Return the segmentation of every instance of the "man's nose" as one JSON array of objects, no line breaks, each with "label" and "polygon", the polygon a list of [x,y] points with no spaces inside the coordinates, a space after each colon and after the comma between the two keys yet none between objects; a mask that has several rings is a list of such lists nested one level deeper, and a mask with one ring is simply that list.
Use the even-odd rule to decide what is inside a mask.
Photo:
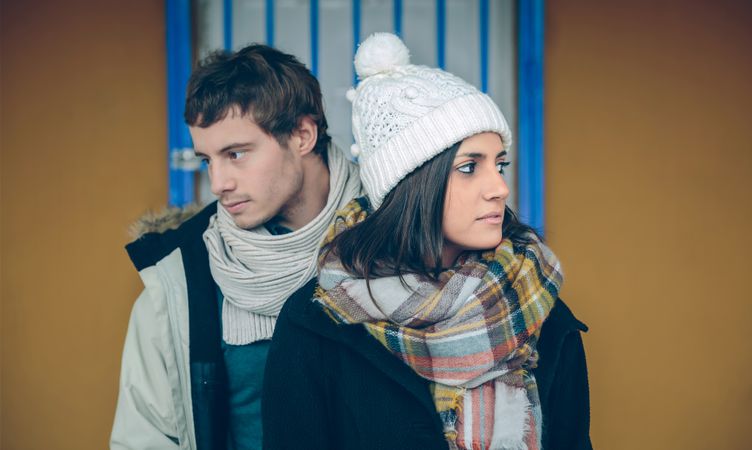
[{"label": "man's nose", "polygon": [[214,195],[218,197],[227,192],[233,191],[236,187],[235,178],[225,170],[223,168],[210,165],[208,171],[211,183],[211,190]]}]

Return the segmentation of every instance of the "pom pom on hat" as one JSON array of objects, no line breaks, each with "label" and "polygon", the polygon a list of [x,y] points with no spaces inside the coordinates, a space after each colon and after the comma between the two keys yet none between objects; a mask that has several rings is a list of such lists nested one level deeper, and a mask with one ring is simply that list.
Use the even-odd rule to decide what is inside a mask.
[{"label": "pom pom on hat", "polygon": [[347,90],[346,95],[347,100],[348,100],[352,103],[355,99],[357,94],[356,90],[353,88],[351,88]]},{"label": "pom pom on hat", "polygon": [[360,44],[356,53],[354,62],[357,75],[361,80],[376,74],[381,73],[389,72],[400,66],[408,65],[410,61],[409,50],[401,40],[394,34],[381,32],[373,34]]}]

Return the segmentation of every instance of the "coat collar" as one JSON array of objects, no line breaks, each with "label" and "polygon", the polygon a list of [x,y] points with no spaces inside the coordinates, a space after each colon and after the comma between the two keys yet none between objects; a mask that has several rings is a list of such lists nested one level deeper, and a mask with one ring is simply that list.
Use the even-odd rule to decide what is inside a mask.
[{"label": "coat collar", "polygon": [[288,300],[286,307],[290,320],[297,325],[348,348],[365,358],[373,367],[402,386],[419,400],[431,413],[437,413],[429,390],[429,382],[415,374],[413,370],[393,355],[368,333],[361,324],[348,325],[335,323],[324,311],[320,304],[312,300],[314,289],[316,285],[315,280],[311,280],[308,284]]},{"label": "coat collar", "polygon": [[551,312],[542,327],[540,338],[537,344],[537,350],[539,354],[538,366],[534,369],[534,373],[542,403],[548,400],[557,369],[560,367],[559,360],[565,340],[571,333],[588,330],[587,326],[576,318],[563,300],[558,298]]},{"label": "coat collar", "polygon": [[217,212],[217,203],[213,202],[197,213],[186,219],[185,218],[196,211],[191,210],[186,213],[176,210],[172,211],[179,216],[173,220],[160,216],[152,221],[160,224],[138,225],[143,230],[150,229],[145,233],[140,233],[137,239],[125,247],[134,265],[138,271],[153,265],[179,247],[199,241],[203,245],[202,236],[208,225],[210,218]]},{"label": "coat collar", "polygon": [[[414,371],[386,349],[359,324],[351,325],[337,324],[326,314],[319,303],[312,301],[316,280],[312,280],[289,299],[285,308],[292,322],[314,333],[348,348],[360,355],[372,364],[374,368],[401,385],[414,396],[432,413],[437,412],[430,393],[428,381],[416,375]],[[587,327],[581,322],[577,320],[561,299],[557,299],[556,303],[543,327],[539,344],[539,352],[547,361],[541,361],[539,368],[535,371],[541,393],[547,393],[550,389],[562,344],[569,333],[577,331],[587,331]]]}]

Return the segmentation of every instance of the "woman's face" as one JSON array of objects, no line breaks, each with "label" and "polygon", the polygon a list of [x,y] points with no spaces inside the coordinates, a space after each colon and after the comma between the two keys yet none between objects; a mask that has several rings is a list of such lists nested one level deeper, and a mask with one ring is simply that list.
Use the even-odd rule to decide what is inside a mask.
[{"label": "woman's face", "polygon": [[504,167],[508,164],[500,136],[491,132],[485,132],[466,138],[459,147],[450,172],[445,199],[442,229],[444,240],[442,259],[444,267],[450,267],[462,251],[469,250],[484,250],[496,247],[502,241],[502,225],[506,200],[509,194],[509,189],[502,176]]}]

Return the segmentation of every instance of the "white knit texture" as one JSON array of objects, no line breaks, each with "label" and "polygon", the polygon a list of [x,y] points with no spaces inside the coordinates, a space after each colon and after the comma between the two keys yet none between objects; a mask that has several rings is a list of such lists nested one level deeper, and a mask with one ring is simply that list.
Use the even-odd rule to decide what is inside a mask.
[{"label": "white knit texture", "polygon": [[460,78],[442,70],[421,66],[403,64],[406,47],[402,50],[394,41],[401,43],[398,37],[387,33],[377,33],[361,43],[355,60],[366,67],[354,94],[349,92],[348,97],[352,102],[352,124],[355,141],[350,153],[359,158],[362,183],[373,207],[378,208],[387,194],[408,174],[457,142],[480,132],[494,132],[500,134],[505,150],[511,145],[511,131],[501,112],[491,98]]},{"label": "white knit texture", "polygon": [[481,93],[456,98],[409,124],[409,128],[402,130],[380,145],[377,151],[366,152],[361,149],[360,172],[362,183],[374,208],[378,208],[384,198],[404,177],[424,163],[455,143],[475,134],[486,131],[493,131],[499,133],[506,147],[511,140],[511,132],[503,116],[489,97]]},{"label": "white knit texture", "polygon": [[251,230],[245,230],[236,226],[228,212],[220,205],[204,235],[212,275],[224,296],[222,311],[223,339],[227,344],[242,345],[265,339],[271,339],[278,314],[287,298],[317,274],[317,260],[320,244],[334,217],[336,211],[361,194],[356,166],[348,161],[339,149],[332,145],[329,149],[330,188],[327,203],[322,211],[310,222],[301,228],[290,233],[272,236],[263,225]]}]

